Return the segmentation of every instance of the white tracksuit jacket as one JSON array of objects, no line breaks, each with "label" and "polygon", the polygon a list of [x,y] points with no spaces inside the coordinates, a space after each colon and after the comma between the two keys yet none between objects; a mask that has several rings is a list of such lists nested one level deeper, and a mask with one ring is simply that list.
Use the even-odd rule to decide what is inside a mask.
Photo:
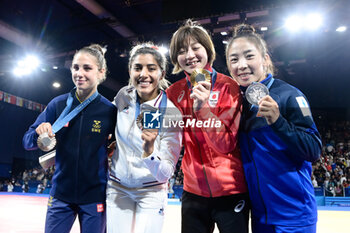
[{"label": "white tracksuit jacket", "polygon": [[[155,141],[154,148],[154,152],[146,158],[142,158],[143,151],[142,147],[143,143],[141,136],[142,131],[136,124],[135,114],[136,110],[137,93],[135,88],[131,86],[126,86],[121,89],[115,97],[114,102],[118,110],[117,117],[117,121],[115,133],[116,137],[116,149],[112,158],[112,163],[110,171],[110,179],[128,188],[138,188],[151,186],[166,183],[173,173],[177,163],[181,149],[182,135],[182,129],[177,126],[167,127],[162,127]],[[168,98],[163,122],[176,121],[182,121],[182,116],[180,112]],[[159,108],[164,93],[162,92],[154,99],[140,104],[140,110],[153,108]]]}]

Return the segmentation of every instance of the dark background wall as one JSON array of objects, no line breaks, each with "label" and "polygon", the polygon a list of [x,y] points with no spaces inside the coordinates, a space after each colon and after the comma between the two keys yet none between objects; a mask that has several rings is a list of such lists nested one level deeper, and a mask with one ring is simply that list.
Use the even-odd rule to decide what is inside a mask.
[{"label": "dark background wall", "polygon": [[15,172],[24,168],[32,166],[38,163],[37,160],[38,156],[42,154],[40,151],[24,151],[22,144],[22,138],[25,132],[28,128],[35,120],[39,113],[40,112],[31,110],[11,104],[0,101],[0,120],[1,124],[0,137],[0,177],[6,177],[11,175],[11,172]]}]

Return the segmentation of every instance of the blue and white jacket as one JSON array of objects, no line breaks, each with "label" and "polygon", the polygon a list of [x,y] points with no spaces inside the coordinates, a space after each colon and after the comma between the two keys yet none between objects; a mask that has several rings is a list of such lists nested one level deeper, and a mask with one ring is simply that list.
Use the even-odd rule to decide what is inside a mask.
[{"label": "blue and white jacket", "polygon": [[[104,202],[106,198],[106,186],[108,175],[107,150],[108,142],[108,135],[114,133],[116,115],[117,111],[116,107],[108,100],[99,94],[99,95],[64,127],[56,133],[57,144],[56,149],[55,173],[52,179],[53,186],[49,194],[58,199],[69,203],[80,204],[84,204],[100,202]],[[66,101],[70,93],[59,96],[50,101],[46,108],[38,117],[34,123],[25,134],[23,138],[23,144],[25,149],[30,150],[34,150],[38,148],[37,143],[38,134],[34,131],[41,123],[46,122],[53,124],[66,106]],[[71,110],[80,104],[74,94],[75,88],[71,93],[74,98]]]},{"label": "blue and white jacket", "polygon": [[276,225],[301,226],[317,223],[317,209],[311,177],[311,163],[319,158],[321,151],[321,139],[314,123],[308,103],[304,95],[299,90],[283,81],[275,79],[270,74],[262,83],[269,87],[270,96],[278,103],[280,115],[274,124],[268,125],[264,117],[256,117],[258,107],[250,105],[245,99],[240,128],[240,145],[244,169],[252,205],[252,216],[254,220],[262,223]]}]

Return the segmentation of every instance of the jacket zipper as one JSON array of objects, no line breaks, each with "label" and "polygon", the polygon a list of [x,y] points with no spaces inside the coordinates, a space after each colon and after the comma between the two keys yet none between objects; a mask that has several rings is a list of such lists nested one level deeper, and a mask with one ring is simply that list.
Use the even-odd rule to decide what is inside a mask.
[{"label": "jacket zipper", "polygon": [[83,122],[84,114],[83,115],[84,110],[81,111],[81,115],[80,119],[81,119],[79,127],[78,143],[77,150],[77,163],[76,168],[77,166],[76,173],[76,192],[75,190],[76,197],[76,201],[78,201],[78,196],[77,198],[78,190],[79,185],[78,184],[79,180],[78,176],[79,172],[79,164],[80,152],[81,138],[81,134]]},{"label": "jacket zipper", "polygon": [[[258,190],[261,201],[264,207],[265,215],[265,224],[267,224],[268,217],[267,210],[263,197],[261,193],[259,178],[257,167],[255,161],[253,154],[251,154],[251,158],[254,164],[254,166],[256,177]],[[246,114],[243,107],[243,109],[241,119],[244,119]],[[249,138],[247,141],[249,150],[251,148],[251,144]],[[244,123],[245,125],[246,121],[241,121],[240,124]],[[244,127],[244,131],[246,131],[247,136],[248,134],[248,129],[247,131]],[[243,97],[244,99],[244,95],[243,93]],[[250,150],[249,152],[251,152]]]},{"label": "jacket zipper", "polygon": [[259,195],[262,201],[263,207],[264,205],[265,215],[265,224],[267,224],[267,220],[268,218],[267,213],[267,209],[263,198],[261,192],[260,188],[259,177],[257,169],[254,158],[253,157],[252,155],[252,160],[254,164],[254,167],[256,172],[257,184],[259,192]]},{"label": "jacket zipper", "polygon": [[211,190],[207,176],[203,160],[202,156],[201,149],[199,142],[195,133],[195,130],[193,130],[193,133],[195,137],[197,144],[198,146],[199,144],[199,155],[201,160],[203,172],[205,177],[205,180],[207,184],[210,195],[210,197],[212,197],[212,193]]},{"label": "jacket zipper", "polygon": [[[268,214],[267,215],[267,210],[263,197],[261,193],[259,178],[257,167],[255,161],[253,154],[251,155],[252,159],[252,162],[253,160],[256,175],[257,185],[259,193],[260,198],[264,207],[265,213],[265,224],[267,224]],[[249,138],[247,141],[249,145],[249,149],[250,147],[251,149],[250,144]]]}]

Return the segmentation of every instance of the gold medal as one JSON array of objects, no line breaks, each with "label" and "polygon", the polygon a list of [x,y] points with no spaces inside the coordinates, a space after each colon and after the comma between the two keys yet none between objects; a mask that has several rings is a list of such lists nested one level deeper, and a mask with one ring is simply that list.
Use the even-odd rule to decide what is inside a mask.
[{"label": "gold medal", "polygon": [[55,137],[49,137],[48,133],[44,133],[40,135],[39,136],[37,140],[37,144],[39,148],[43,151],[48,151],[52,150],[55,146],[56,145],[56,141]]},{"label": "gold medal", "polygon": [[210,72],[204,69],[195,69],[197,70],[193,71],[190,77],[190,81],[193,87],[197,85],[199,83],[197,82],[204,81],[211,82],[211,77]]}]

